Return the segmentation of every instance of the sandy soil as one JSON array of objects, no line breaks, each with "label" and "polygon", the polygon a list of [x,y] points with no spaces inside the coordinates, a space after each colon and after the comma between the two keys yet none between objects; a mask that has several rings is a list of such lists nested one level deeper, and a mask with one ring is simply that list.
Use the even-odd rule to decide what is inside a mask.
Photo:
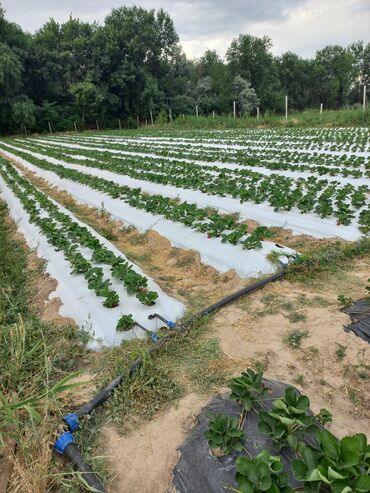
[{"label": "sandy soil", "polygon": [[116,472],[112,487],[114,492],[141,493],[165,492],[171,481],[171,471],[178,459],[177,449],[185,438],[186,434],[196,422],[196,417],[208,400],[193,394],[188,394],[169,409],[142,426],[127,437],[121,437],[113,427],[105,427],[102,431],[102,441],[105,445],[105,453],[109,455],[109,463]]}]

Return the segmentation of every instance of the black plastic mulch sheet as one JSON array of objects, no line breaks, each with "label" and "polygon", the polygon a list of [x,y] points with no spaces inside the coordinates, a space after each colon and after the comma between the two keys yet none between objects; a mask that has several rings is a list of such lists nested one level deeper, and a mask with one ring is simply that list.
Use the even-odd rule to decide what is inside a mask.
[{"label": "black plastic mulch sheet", "polygon": [[[240,414],[241,406],[234,401],[230,400],[228,395],[218,395],[207,404],[201,411],[197,425],[193,428],[188,437],[178,450],[180,454],[180,458],[173,471],[172,491],[183,493],[225,493],[225,486],[238,488],[234,479],[235,473],[235,463],[238,455],[246,455],[245,452],[234,452],[228,456],[218,458],[212,455],[204,434],[208,427],[208,412],[222,413],[236,417]],[[244,429],[246,438],[243,444],[253,458],[263,449],[267,449],[271,455],[280,455],[285,469],[289,475],[289,483],[293,488],[299,485],[292,475],[290,464],[295,457],[290,449],[284,448],[279,454],[274,450],[272,440],[264,434],[258,430],[258,412],[264,410],[271,410],[273,400],[284,395],[284,391],[289,386],[279,382],[264,380],[264,384],[271,389],[270,399],[265,401],[262,406],[256,406],[256,410],[248,413],[245,422]],[[312,445],[314,441],[308,438],[307,443]]]},{"label": "black plastic mulch sheet", "polygon": [[350,331],[354,332],[358,336],[370,344],[370,300],[364,299],[356,302],[349,307],[343,309],[342,311],[348,314],[351,319],[351,323],[344,327],[345,331],[349,332]]}]

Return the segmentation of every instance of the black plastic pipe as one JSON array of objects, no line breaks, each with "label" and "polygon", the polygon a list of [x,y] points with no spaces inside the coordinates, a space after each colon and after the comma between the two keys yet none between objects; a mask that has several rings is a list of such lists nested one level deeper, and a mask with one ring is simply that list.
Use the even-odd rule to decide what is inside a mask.
[{"label": "black plastic pipe", "polygon": [[219,309],[245,295],[260,289],[266,285],[279,279],[285,276],[286,272],[287,271],[283,270],[279,272],[262,280],[256,282],[222,299],[218,302],[212,305],[185,321],[181,325],[181,329],[186,328],[196,321],[200,319],[205,316],[210,315]]},{"label": "black plastic pipe", "polygon": [[95,491],[102,493],[106,493],[106,489],[90,466],[85,462],[83,455],[79,449],[78,445],[75,443],[70,443],[65,449],[63,455],[69,459],[75,469],[81,473],[81,475],[88,485]]},{"label": "black plastic pipe", "polygon": [[[251,293],[261,288],[270,283],[280,279],[286,275],[285,269],[277,273],[262,280],[256,282],[222,299],[218,302],[201,311],[188,319],[177,326],[179,331],[186,330],[191,324],[205,316],[210,315],[225,306],[247,294]],[[79,417],[89,414],[109,397],[115,388],[121,384],[125,379],[133,376],[143,363],[143,358],[139,358],[131,364],[127,372],[118,376],[98,393],[98,394],[76,411],[73,415],[78,420]],[[94,473],[89,465],[85,463],[83,456],[75,442],[74,442],[65,447],[63,454],[70,459],[74,467],[81,472],[84,479],[89,485],[100,492],[105,493],[106,490]],[[148,349],[147,354],[151,355],[156,352],[171,339],[172,335],[167,335],[159,340]],[[71,431],[75,430],[74,426]]]}]

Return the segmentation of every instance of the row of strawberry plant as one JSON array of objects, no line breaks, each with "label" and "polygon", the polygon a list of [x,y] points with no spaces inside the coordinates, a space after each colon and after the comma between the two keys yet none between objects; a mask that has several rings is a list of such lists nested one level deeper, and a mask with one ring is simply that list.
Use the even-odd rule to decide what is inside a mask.
[{"label": "row of strawberry plant", "polygon": [[[14,193],[21,201],[30,218],[30,222],[35,223],[41,230],[48,240],[57,250],[61,250],[71,265],[73,274],[83,274],[88,283],[88,288],[94,290],[97,296],[105,297],[103,305],[109,308],[119,306],[119,295],[110,289],[111,283],[108,279],[104,279],[102,267],[93,266],[93,263],[106,265],[110,267],[112,277],[121,281],[129,295],[135,295],[140,302],[149,306],[154,304],[159,294],[147,289],[148,279],[134,271],[132,265],[121,257],[116,255],[102,244],[86,227],[80,225],[67,214],[61,212],[57,205],[24,178],[5,160],[1,160],[0,172]],[[91,251],[91,260],[86,259],[79,250],[82,246]],[[43,215],[47,212],[47,218]]]},{"label": "row of strawberry plant", "polygon": [[175,199],[159,195],[150,195],[141,192],[141,188],[135,188],[119,185],[114,182],[58,165],[54,165],[45,160],[38,159],[19,152],[16,154],[26,159],[39,168],[56,173],[59,177],[69,179],[105,193],[114,198],[122,200],[131,206],[153,214],[159,214],[172,221],[179,222],[188,227],[205,234],[209,237],[220,237],[222,242],[235,245],[239,244],[244,248],[250,249],[261,248],[263,239],[273,237],[275,233],[272,229],[262,226],[257,227],[249,235],[247,224],[237,221],[234,216],[220,214],[208,208],[200,208],[193,204],[185,202],[180,203]]},{"label": "row of strawberry plant", "polygon": [[[211,164],[201,163],[203,164],[185,161],[183,157],[168,157],[161,154],[148,156],[147,157],[122,154],[118,156],[105,151],[98,152],[87,149],[79,150],[79,155],[101,160],[114,159],[118,159],[124,161],[132,161],[135,159],[138,164],[142,163],[152,163],[177,165],[185,173],[190,164],[197,167],[217,173],[222,173],[224,169],[231,174],[243,176],[244,169],[242,167],[234,169],[223,168],[222,164],[227,164],[234,161],[223,156],[221,157],[215,156],[214,161],[218,161],[222,158],[223,162],[221,165],[212,165],[212,161],[206,161]],[[340,175],[347,177],[360,178],[364,176],[370,176],[370,171],[365,171],[361,169],[353,169],[319,165],[293,164],[285,162],[264,160],[257,158],[245,158],[242,163],[251,167],[262,167],[268,170],[279,171],[277,170],[291,171],[299,173],[304,172],[309,172],[314,174],[335,176]],[[74,149],[67,147],[62,147],[45,141],[44,145],[39,142],[22,140],[21,143],[22,147],[44,151],[46,149],[54,155],[72,157],[76,154]]]},{"label": "row of strawberry plant", "polygon": [[[275,161],[282,164],[289,163],[294,164],[301,163],[331,166],[343,166],[351,168],[358,168],[365,165],[368,161],[364,156],[348,155],[344,154],[340,155],[336,155],[319,152],[315,152],[309,153],[301,151],[290,151],[285,148],[279,149],[275,146],[271,148],[265,148],[258,146],[253,146],[237,149],[231,147],[227,148],[214,147],[204,144],[195,145],[191,143],[173,143],[159,142],[154,139],[150,142],[142,141],[137,141],[123,140],[109,144],[109,148],[113,150],[120,151],[140,152],[161,154],[170,157],[185,157],[189,159],[213,162],[217,161],[230,162],[252,166],[257,165],[264,166],[264,162]],[[91,137],[63,137],[51,140],[55,142],[76,143],[80,146],[90,146],[94,142],[94,146],[107,147],[103,142],[98,142]]]},{"label": "row of strawberry plant", "polygon": [[[355,152],[363,152],[367,150],[369,140],[368,129],[361,129],[363,132],[353,132],[353,129],[347,129],[347,132],[341,132],[313,134],[310,128],[299,134],[292,129],[243,129],[206,130],[196,129],[195,131],[189,130],[156,130],[152,133],[149,128],[147,131],[123,136],[126,140],[135,140],[140,139],[149,141],[154,138],[161,140],[176,142],[180,140],[185,141],[191,140],[197,143],[215,143],[240,145],[254,143],[261,145],[279,146],[283,147],[298,146],[303,150],[308,150],[323,149],[329,152],[349,152],[352,150]],[[105,134],[98,134],[96,138],[114,139],[123,138],[121,133],[109,132]]]},{"label": "row of strawberry plant", "polygon": [[[307,396],[301,395],[292,387],[288,387],[280,398],[273,400],[271,411],[258,411],[259,430],[272,438],[275,452],[280,453],[283,448],[290,448],[295,457],[291,465],[293,474],[300,485],[298,490],[304,489],[306,493],[321,492],[344,493],[365,493],[370,491],[370,447],[367,443],[366,435],[360,434],[345,437],[339,441],[327,430],[322,427],[333,420],[331,413],[323,408],[317,416],[310,413],[310,402]],[[241,407],[240,418],[223,414],[210,413],[208,429],[205,434],[212,452],[217,456],[228,455],[235,450],[239,452],[246,450],[243,444],[245,439],[244,424],[247,413],[259,406],[268,399],[269,390],[262,382],[262,372],[255,373],[250,368],[230,382],[230,398],[237,401]],[[263,450],[254,458],[241,455],[236,459],[236,469],[235,480],[239,488],[238,493],[259,493],[265,491],[272,493],[294,493],[293,488],[289,486],[288,474],[284,469],[280,456],[271,456],[267,450]],[[309,436],[311,445],[305,443]]]},{"label": "row of strawberry plant", "polygon": [[131,145],[142,146],[152,145],[155,147],[167,149],[185,149],[187,148],[199,152],[207,150],[211,152],[223,152],[232,154],[241,151],[249,151],[252,153],[260,153],[272,157],[277,157],[282,154],[286,156],[303,156],[309,161],[313,163],[323,164],[337,161],[351,166],[351,160],[355,159],[357,165],[368,161],[365,151],[358,151],[356,147],[352,150],[326,150],[322,148],[312,149],[305,149],[304,146],[295,148],[290,147],[289,142],[280,144],[278,141],[265,144],[257,139],[255,141],[234,143],[227,140],[225,142],[216,140],[211,142],[199,140],[198,138],[183,138],[180,136],[174,139],[162,138],[157,136],[149,137],[127,137],[115,138],[91,135],[89,136],[79,135],[81,136],[63,136],[52,139],[62,142],[94,142],[102,144],[111,144],[126,147]]},{"label": "row of strawberry plant", "polygon": [[[369,138],[369,133],[368,128],[334,128],[330,129],[320,128],[291,128],[267,129],[239,129],[205,130],[200,129],[192,130],[175,130],[171,129],[161,130],[156,129],[154,133],[146,130],[145,134],[145,138],[149,135],[175,139],[178,138],[190,138],[197,141],[202,141],[206,142],[210,140],[217,142],[222,142],[226,143],[231,142],[242,143],[247,140],[253,142],[262,143],[266,142],[276,145],[280,144],[286,147],[291,144],[297,144],[303,149],[325,149],[338,152],[354,150],[355,151],[364,151],[368,150]],[[109,137],[113,134],[109,133]]]},{"label": "row of strawberry plant", "polygon": [[[107,163],[86,161],[81,164],[88,167],[114,171],[128,176],[162,184],[169,184],[186,189],[197,189],[204,193],[223,196],[228,195],[239,198],[241,202],[250,201],[257,203],[267,202],[276,212],[280,209],[289,210],[296,206],[302,213],[314,212],[321,217],[335,216],[339,224],[347,225],[351,223],[356,211],[360,211],[359,223],[362,231],[367,234],[370,217],[369,207],[366,210],[368,189],[367,185],[356,187],[351,184],[341,185],[337,181],[320,180],[314,177],[294,179],[275,174],[268,176],[250,171],[245,171],[245,176],[234,178],[224,170],[216,176],[192,165],[188,167],[188,173],[178,176],[174,173],[165,173],[165,169],[171,169],[167,163],[159,168],[162,173],[137,170],[134,165],[135,160],[131,161],[129,166],[125,166],[125,162],[113,162],[108,159]],[[19,148],[15,153],[27,159],[27,155]],[[73,158],[65,158],[73,163]],[[348,202],[352,204],[352,209]]]}]

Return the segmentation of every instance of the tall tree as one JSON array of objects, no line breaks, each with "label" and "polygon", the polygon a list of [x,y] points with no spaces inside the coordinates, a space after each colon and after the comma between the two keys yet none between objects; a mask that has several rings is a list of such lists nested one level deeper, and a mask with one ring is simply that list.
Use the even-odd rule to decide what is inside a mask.
[{"label": "tall tree", "polygon": [[337,45],[328,46],[317,52],[314,60],[311,80],[312,88],[312,103],[317,104],[322,101],[328,108],[338,108],[348,103],[354,71],[354,61],[353,56],[348,50]]},{"label": "tall tree", "polygon": [[277,68],[271,51],[272,43],[270,39],[266,36],[261,38],[252,36],[247,34],[242,34],[238,38],[233,40],[226,54],[226,57],[231,71],[234,76],[238,74],[242,77],[250,82],[261,102],[262,110],[275,110],[281,109],[283,102],[283,96],[280,85]]},{"label": "tall tree", "polygon": [[240,75],[236,75],[234,79],[233,85],[234,97],[236,104],[237,111],[242,115],[250,112],[256,108],[259,103],[255,90],[251,87],[251,83],[241,77]]}]

